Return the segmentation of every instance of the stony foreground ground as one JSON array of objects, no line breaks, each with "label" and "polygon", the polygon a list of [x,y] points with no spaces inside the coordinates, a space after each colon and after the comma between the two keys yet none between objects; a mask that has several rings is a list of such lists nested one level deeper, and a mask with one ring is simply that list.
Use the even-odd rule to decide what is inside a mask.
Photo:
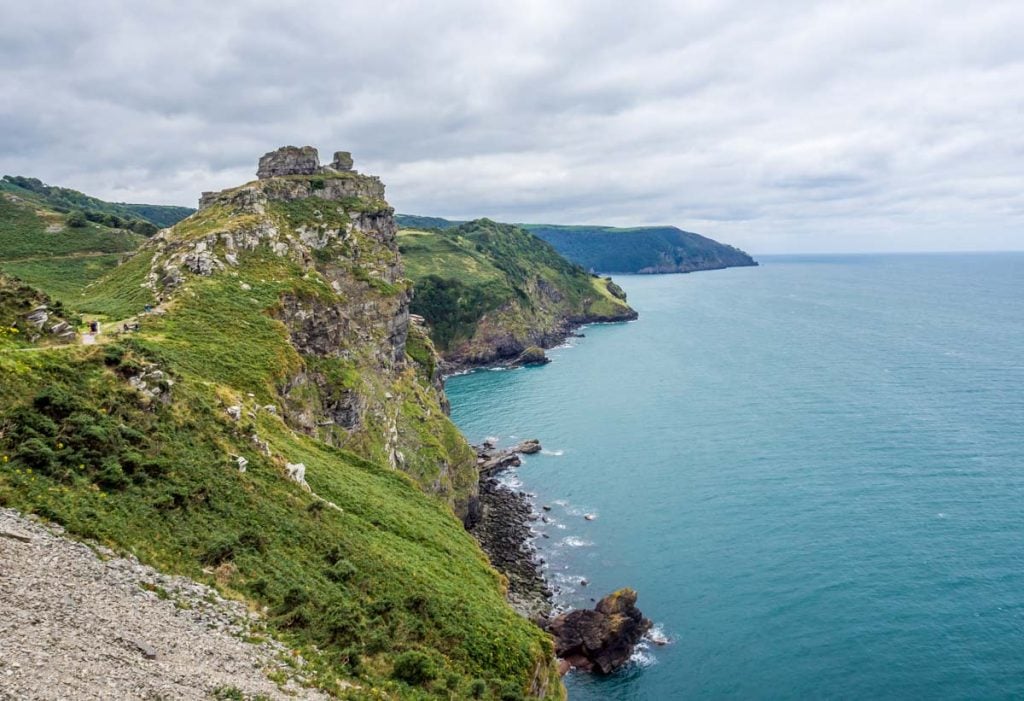
[{"label": "stony foreground ground", "polygon": [[[289,653],[277,642],[247,643],[240,638],[252,634],[257,621],[240,603],[223,600],[214,590],[184,578],[165,576],[131,558],[118,557],[103,548],[93,548],[62,536],[60,528],[30,520],[9,509],[0,509],[0,699],[203,699],[220,698],[319,699],[327,697],[296,684],[293,668],[280,661]],[[268,673],[283,682],[282,688],[268,678]]]}]

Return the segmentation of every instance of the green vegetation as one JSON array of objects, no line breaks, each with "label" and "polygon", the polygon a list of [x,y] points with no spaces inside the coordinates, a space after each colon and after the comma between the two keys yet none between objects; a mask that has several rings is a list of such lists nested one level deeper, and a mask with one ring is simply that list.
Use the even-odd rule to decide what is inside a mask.
[{"label": "green vegetation", "polygon": [[511,335],[516,341],[507,347],[514,353],[554,338],[568,323],[631,318],[634,312],[621,300],[608,292],[607,281],[594,278],[559,254],[550,245],[518,227],[482,219],[446,229],[429,231],[403,230],[398,236],[407,274],[414,282],[415,294],[411,310],[429,321],[433,343],[451,355],[483,363],[497,358],[489,337],[502,334]]},{"label": "green vegetation", "polygon": [[6,175],[0,182],[0,192],[7,192],[30,200],[55,212],[76,214],[76,220],[84,219],[114,228],[126,228],[148,236],[163,228],[170,226],[192,214],[195,210],[185,207],[140,204],[110,203],[71,189],[47,185],[35,178]]},{"label": "green vegetation", "polygon": [[[755,261],[743,251],[700,235],[669,226],[654,226],[623,228],[581,225],[520,224],[519,226],[551,244],[560,254],[588,270],[616,273],[639,273],[684,272],[731,267],[756,265]],[[439,232],[455,228],[464,223],[436,217],[398,214],[396,220],[402,228]]]},{"label": "green vegetation", "polygon": [[[317,685],[344,698],[520,698],[541,682],[556,699],[561,694],[550,637],[508,608],[503,583],[450,508],[476,485],[475,455],[443,412],[432,382],[437,362],[430,339],[415,327],[409,334],[409,364],[385,373],[378,357],[388,331],[359,328],[336,355],[308,355],[295,343],[288,310],[354,313],[377,304],[386,319],[404,299],[375,273],[395,254],[355,235],[307,261],[274,254],[267,245],[239,253],[237,266],[208,276],[190,276],[166,295],[161,314],[141,318],[141,331],[93,346],[40,347],[29,340],[23,315],[41,300],[62,308],[24,284],[0,277],[0,487],[0,503],[64,524],[69,533],[130,552],[159,569],[204,581],[266,613],[266,630],[309,659]],[[157,249],[147,244],[120,265],[77,248],[73,255],[13,262],[74,309],[115,319],[128,318],[154,299],[145,282]],[[351,207],[309,200],[268,207],[266,217],[290,234],[344,225]],[[497,230],[494,242],[481,235],[481,273],[512,295],[512,279],[531,280],[531,271],[515,266],[515,244]],[[267,223],[214,205],[174,228],[173,240],[184,246],[207,234]],[[363,424],[350,430],[300,421],[352,400],[370,404]],[[287,478],[287,463],[303,463],[309,490]],[[82,260],[104,261],[105,271],[85,271]],[[114,233],[91,222],[81,232]],[[328,272],[345,283],[339,292],[328,283]],[[60,280],[61,270],[79,270],[75,280]],[[242,407],[238,421],[227,415],[229,406]],[[237,689],[223,688],[222,698],[235,698]],[[249,462],[242,473],[238,456]]]},{"label": "green vegetation", "polygon": [[77,256],[27,259],[13,262],[0,262],[0,267],[8,273],[61,299],[75,300],[88,285],[114,269],[122,258],[122,254],[85,254]]},{"label": "green vegetation", "polygon": [[598,226],[565,226],[534,224],[527,224],[521,226],[550,243],[563,255],[590,270],[625,273],[685,272],[730,267],[756,265],[755,261],[747,254],[735,248],[694,233],[683,231],[675,227],[647,227],[621,228]]},{"label": "green vegetation", "polygon": [[438,217],[423,216],[417,215],[396,214],[395,219],[398,226],[403,229],[432,230],[440,230],[453,228],[466,222],[460,221],[450,220]]},{"label": "green vegetation", "polygon": [[[496,576],[445,506],[425,495],[405,476],[292,433],[277,418],[262,413],[252,426],[289,460],[304,462],[312,491],[341,508],[309,509],[318,499],[284,478],[282,465],[253,449],[244,430],[227,420],[213,388],[185,379],[174,384],[172,404],[147,403],[123,381],[149,360],[130,346],[64,352],[0,354],[3,439],[0,443],[0,503],[59,521],[74,533],[130,550],[163,570],[185,574],[270,608],[269,627],[322,668],[321,684],[330,689],[338,673],[404,696],[415,686],[430,698],[440,671],[454,674],[466,697],[473,679],[484,676],[496,690],[550,652],[547,637],[506,608]],[[239,473],[228,453],[244,454],[250,461],[246,473]],[[448,699],[446,688],[435,694]]]},{"label": "green vegetation", "polygon": [[[153,302],[152,293],[140,287],[148,271],[149,254],[131,255],[147,238],[129,227],[132,221],[119,219],[119,215],[91,216],[87,211],[79,209],[69,210],[70,206],[108,204],[74,191],[46,186],[36,180],[9,176],[0,182],[0,269],[60,299],[70,307],[81,312],[120,319],[134,315]],[[147,232],[155,227],[146,223]]]}]

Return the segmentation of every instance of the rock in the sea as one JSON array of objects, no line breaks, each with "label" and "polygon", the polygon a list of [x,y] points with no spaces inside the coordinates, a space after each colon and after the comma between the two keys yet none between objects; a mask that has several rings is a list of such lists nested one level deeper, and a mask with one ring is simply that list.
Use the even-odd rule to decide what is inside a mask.
[{"label": "rock in the sea", "polygon": [[531,346],[523,351],[512,364],[516,366],[542,365],[550,362],[543,349],[537,346]]},{"label": "rock in the sea", "polygon": [[319,159],[317,149],[311,146],[298,147],[286,146],[275,151],[269,152],[259,159],[257,177],[262,180],[273,177],[289,175],[312,175],[317,173],[319,169]]},{"label": "rock in the sea", "polygon": [[523,454],[534,454],[540,452],[542,447],[538,439],[529,439],[521,442],[512,448],[511,451]]},{"label": "rock in the sea", "polygon": [[548,630],[555,637],[556,655],[577,669],[605,674],[613,672],[628,662],[636,645],[653,625],[636,606],[637,592],[625,587],[602,599],[593,610],[576,610],[555,617],[548,625]]}]

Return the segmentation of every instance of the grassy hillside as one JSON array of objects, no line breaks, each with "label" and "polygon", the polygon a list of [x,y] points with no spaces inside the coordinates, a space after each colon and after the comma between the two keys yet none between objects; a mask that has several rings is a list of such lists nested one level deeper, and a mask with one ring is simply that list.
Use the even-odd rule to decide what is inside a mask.
[{"label": "grassy hillside", "polygon": [[[669,226],[654,226],[623,228],[603,226],[531,224],[518,224],[521,228],[548,242],[564,257],[588,270],[606,273],[673,273],[757,265],[756,261],[743,251],[700,235]],[[464,223],[436,217],[398,214],[396,220],[401,228],[421,230],[449,230]]]},{"label": "grassy hillside", "polygon": [[[138,333],[102,336],[100,345],[31,346],[23,334],[0,334],[0,504],[54,519],[74,533],[132,552],[156,567],[209,583],[263,611],[268,631],[311,659],[319,685],[347,699],[562,698],[550,637],[511,611],[504,599],[504,584],[451,509],[476,483],[474,455],[442,410],[429,341],[411,330],[407,347],[396,340],[408,291],[396,275],[390,208],[372,196],[377,183],[349,173],[345,182],[292,177],[255,182],[232,191],[163,237],[146,242],[138,253],[73,297],[76,305],[106,310],[113,319],[135,312],[157,290],[164,299],[157,314],[142,317]],[[0,278],[0,329],[23,323],[24,310],[41,299],[30,288]],[[336,186],[371,194],[329,198],[323,193]],[[289,465],[302,463],[308,487],[288,477]]]},{"label": "grassy hillside", "polygon": [[403,229],[414,229],[421,230],[454,228],[466,222],[444,219],[445,218],[415,215],[395,214],[395,220],[399,227]]},{"label": "grassy hillside", "polygon": [[141,300],[142,304],[122,305],[112,308],[105,304],[93,305],[98,296],[87,288],[126,260],[158,227],[178,220],[194,211],[186,208],[106,203],[73,190],[45,185],[36,179],[6,176],[0,182],[0,269],[60,298],[68,305],[84,312],[114,313],[116,319],[135,313],[151,300]]},{"label": "grassy hillside", "polygon": [[591,321],[635,318],[617,287],[609,288],[609,280],[592,276],[561,256],[550,245],[518,227],[482,219],[448,229],[430,231],[402,230],[399,235],[400,249],[415,292],[411,311],[424,316],[430,325],[433,340],[451,362],[462,364],[478,364],[514,357],[530,346],[547,346],[560,339],[573,325]]},{"label": "grassy hillside", "polygon": [[563,255],[587,269],[612,273],[661,273],[684,272],[756,265],[755,261],[747,254],[735,248],[702,236],[673,227],[647,227],[621,228],[598,226],[567,226],[536,224],[525,224],[524,228],[550,243]]},{"label": "grassy hillside", "polygon": [[196,211],[187,207],[141,204],[115,203],[107,202],[68,188],[47,185],[35,178],[6,175],[0,182],[0,192],[7,192],[34,200],[59,213],[81,212],[90,220],[110,226],[128,228],[147,235],[154,233],[156,229],[169,227]]}]

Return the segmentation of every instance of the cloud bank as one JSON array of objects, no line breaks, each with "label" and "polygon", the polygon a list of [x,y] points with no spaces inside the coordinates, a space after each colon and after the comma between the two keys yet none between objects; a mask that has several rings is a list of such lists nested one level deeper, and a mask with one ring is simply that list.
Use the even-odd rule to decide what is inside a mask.
[{"label": "cloud bank", "polygon": [[1017,2],[583,2],[354,2],[136,3],[43,1],[0,8],[0,172],[33,176],[113,200],[193,205],[201,191],[228,187],[253,178],[257,156],[284,143],[353,151],[358,169],[382,176],[393,204],[400,212],[531,222],[678,225],[757,252],[1024,249],[1024,5]]}]

